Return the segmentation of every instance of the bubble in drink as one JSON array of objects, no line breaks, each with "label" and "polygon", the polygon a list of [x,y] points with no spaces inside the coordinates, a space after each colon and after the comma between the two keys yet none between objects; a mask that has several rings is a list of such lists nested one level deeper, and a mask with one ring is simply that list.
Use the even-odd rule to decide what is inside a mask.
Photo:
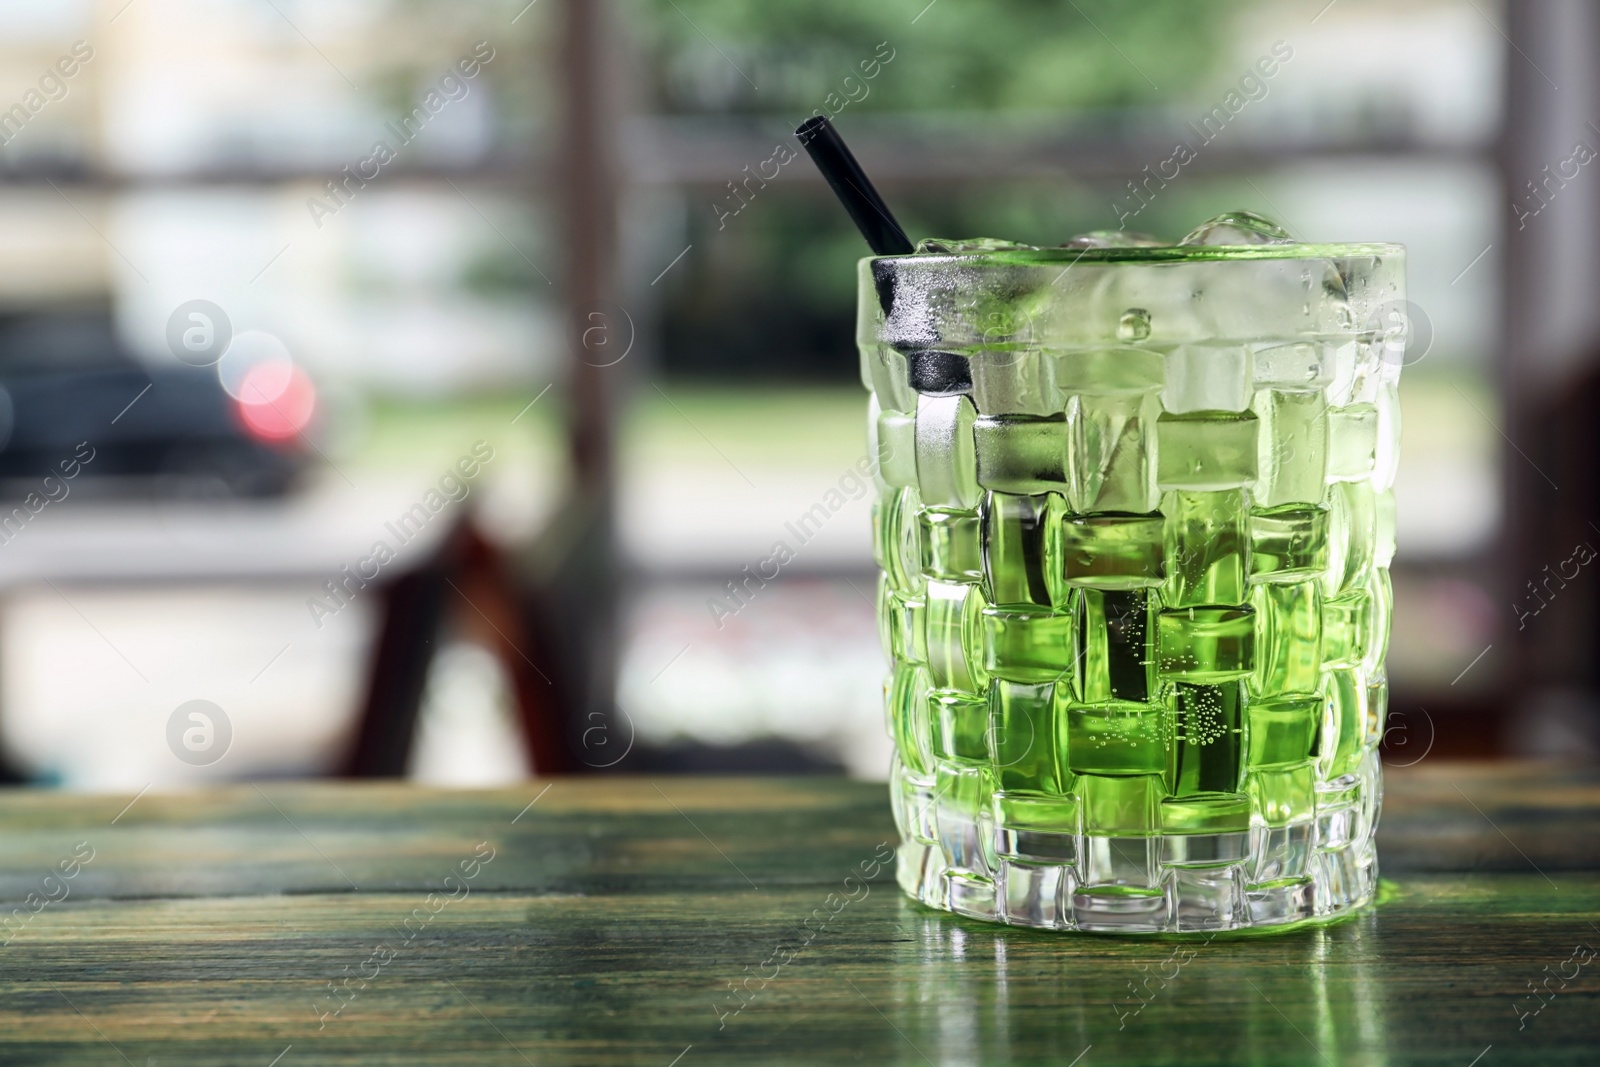
[{"label": "bubble in drink", "polygon": [[1218,215],[1203,223],[1178,242],[1179,246],[1226,246],[1280,243],[1293,243],[1293,238],[1282,225],[1264,216],[1248,211],[1233,211]]},{"label": "bubble in drink", "polygon": [[1150,315],[1144,308],[1129,308],[1121,317],[1118,324],[1117,333],[1118,341],[1133,342],[1147,340],[1151,331]]}]

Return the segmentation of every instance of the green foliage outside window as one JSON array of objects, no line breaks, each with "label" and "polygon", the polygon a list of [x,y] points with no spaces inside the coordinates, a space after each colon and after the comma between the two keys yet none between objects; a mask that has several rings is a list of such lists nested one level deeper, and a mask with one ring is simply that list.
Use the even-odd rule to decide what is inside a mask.
[{"label": "green foliage outside window", "polygon": [[1170,102],[1214,73],[1219,59],[1231,56],[1225,46],[1239,5],[1232,0],[934,0],[806,0],[802,3],[742,0],[647,0],[631,10],[634,31],[654,58],[652,77],[659,107],[668,112],[807,113],[831,93],[861,92],[842,83],[885,41],[894,55],[854,106],[866,110],[974,111],[1107,108]]}]

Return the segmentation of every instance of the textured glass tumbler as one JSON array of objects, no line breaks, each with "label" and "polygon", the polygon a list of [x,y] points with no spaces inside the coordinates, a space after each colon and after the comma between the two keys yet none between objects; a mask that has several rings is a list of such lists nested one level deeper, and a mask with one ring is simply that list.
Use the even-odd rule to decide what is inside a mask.
[{"label": "textured glass tumbler", "polygon": [[924,904],[984,919],[1052,929],[1133,932],[1207,931],[1280,925],[1336,915],[1372,899],[1377,877],[1373,839],[1382,791],[1377,749],[1384,723],[1400,367],[1404,252],[1398,245],[1274,245],[1113,247],[907,255],[862,260],[857,333],[878,467],[874,528],[881,635],[893,667],[885,689],[901,887]]}]

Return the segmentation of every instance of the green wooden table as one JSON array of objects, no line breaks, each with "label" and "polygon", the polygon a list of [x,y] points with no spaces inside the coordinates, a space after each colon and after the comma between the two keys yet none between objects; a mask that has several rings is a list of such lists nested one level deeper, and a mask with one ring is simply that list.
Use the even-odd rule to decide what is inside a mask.
[{"label": "green wooden table", "polygon": [[1380,839],[1393,898],[1342,924],[1271,937],[1157,941],[1013,930],[932,912],[902,898],[887,866],[864,884],[894,837],[884,787],[835,780],[569,779],[498,792],[443,792],[396,786],[269,784],[174,796],[82,797],[28,791],[0,795],[0,893],[12,915],[0,925],[0,1064],[465,1064],[970,1063],[1129,1064],[1592,1064],[1600,1062],[1600,963],[1585,956],[1600,940],[1600,772],[1585,768],[1427,763],[1391,775]]}]

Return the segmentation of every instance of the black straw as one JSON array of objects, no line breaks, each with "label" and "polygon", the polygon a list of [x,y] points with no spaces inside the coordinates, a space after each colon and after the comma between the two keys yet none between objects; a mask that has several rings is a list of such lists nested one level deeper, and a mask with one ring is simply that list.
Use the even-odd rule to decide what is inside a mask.
[{"label": "black straw", "polygon": [[852,219],[874,253],[878,255],[897,255],[913,253],[914,247],[827,117],[818,115],[807,120],[796,129],[795,134]]}]

